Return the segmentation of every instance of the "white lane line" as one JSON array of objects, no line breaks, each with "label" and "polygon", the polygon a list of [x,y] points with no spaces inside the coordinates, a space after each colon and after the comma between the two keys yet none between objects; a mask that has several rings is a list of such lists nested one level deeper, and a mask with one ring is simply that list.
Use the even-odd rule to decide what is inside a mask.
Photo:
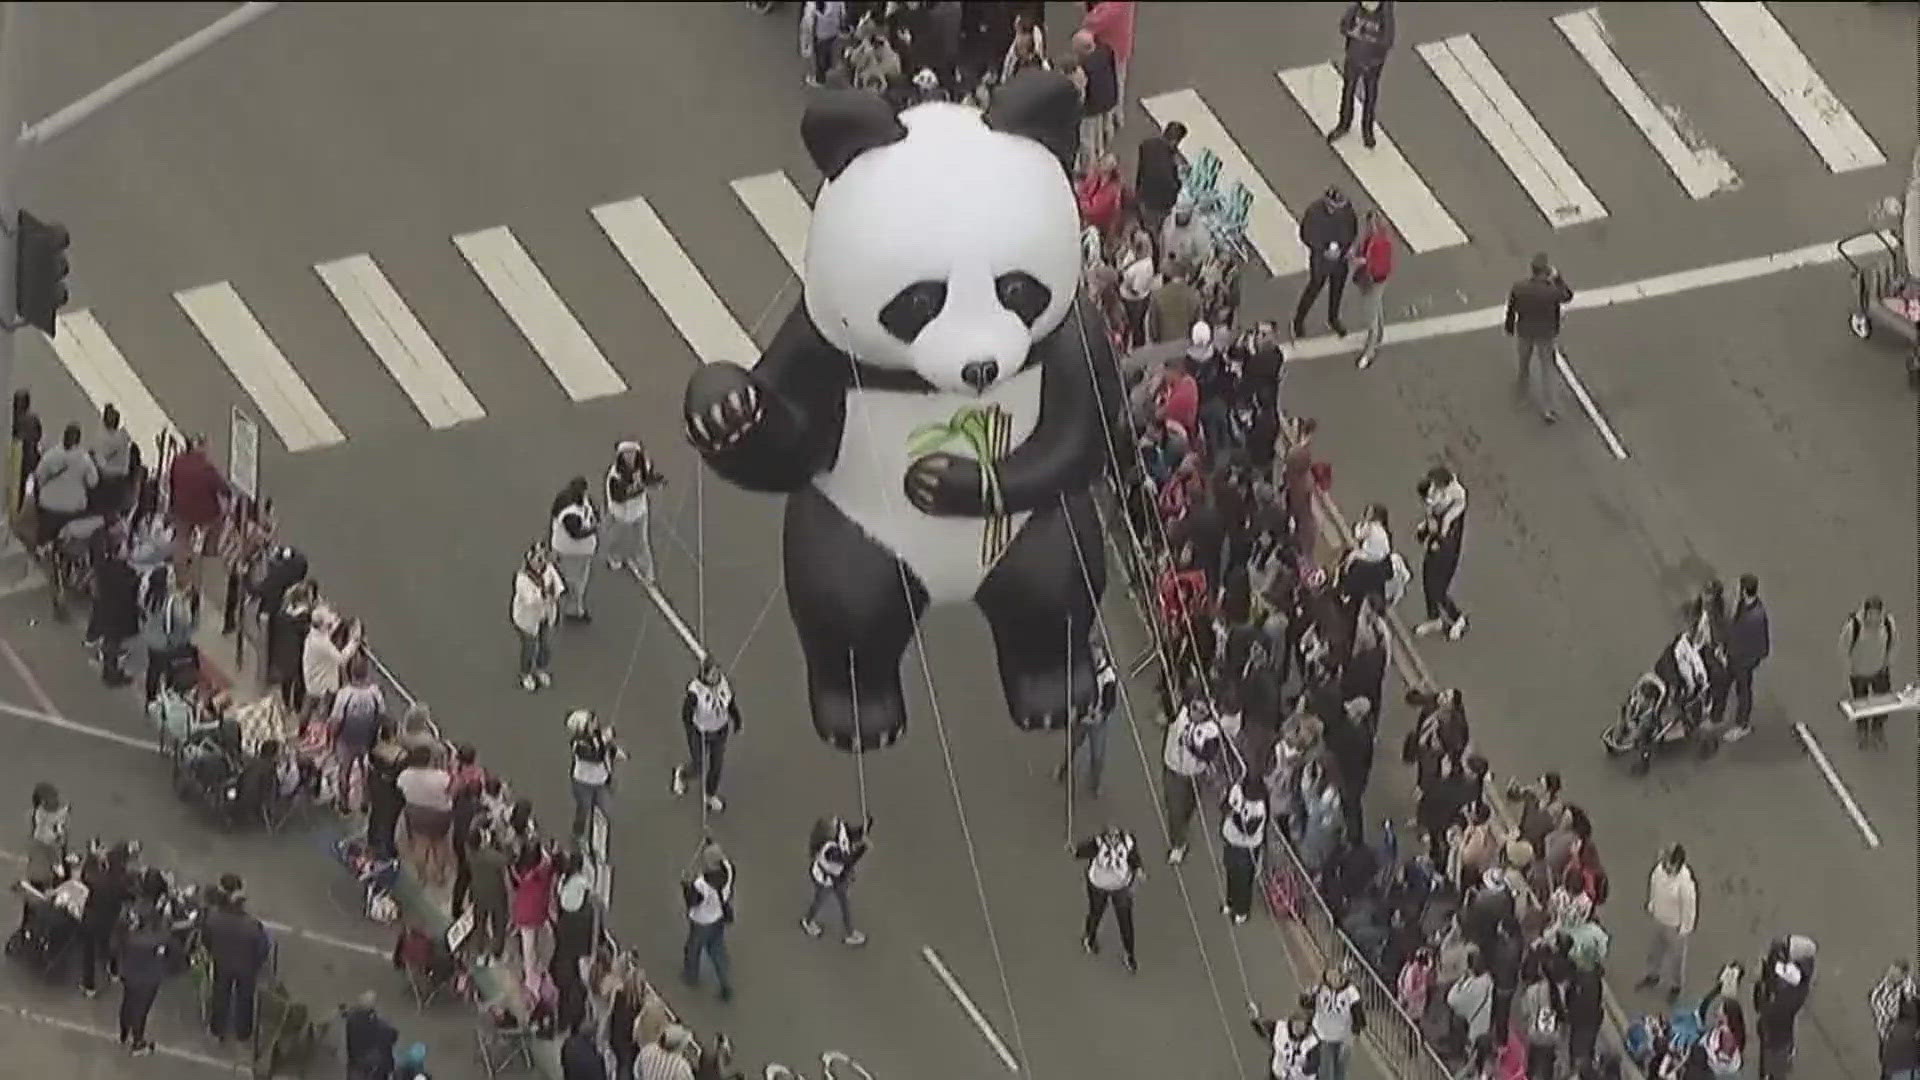
[{"label": "white lane line", "polygon": [[483,418],[486,412],[375,261],[369,255],[362,254],[318,265],[313,268],[372,351],[432,428],[439,429]]},{"label": "white lane line", "polygon": [[1628,453],[1583,383],[1578,377],[1562,350],[1555,348],[1554,358],[1557,369],[1576,399],[1599,432],[1610,453],[1618,460],[1627,460]]},{"label": "white lane line", "polygon": [[655,583],[647,582],[643,586],[652,602],[696,659],[704,663],[711,656],[704,645],[700,642],[690,626]]},{"label": "white lane line", "polygon": [[481,281],[572,400],[578,401],[619,394],[628,387],[507,227],[501,226],[453,237],[453,242]]},{"label": "white lane line", "polygon": [[1220,186],[1229,188],[1234,181],[1243,184],[1253,198],[1245,232],[1248,240],[1274,277],[1304,272],[1307,268],[1306,254],[1299,244],[1297,222],[1197,92],[1188,88],[1144,99],[1139,103],[1160,128],[1177,119],[1189,130],[1182,147],[1190,157],[1209,149],[1221,160]]},{"label": "white lane line", "polygon": [[[1601,309],[1713,287],[1742,282],[1808,267],[1827,265],[1841,259],[1834,242],[1828,241],[1764,256],[1731,261],[1576,293],[1574,300],[1565,307],[1569,311]],[[1383,343],[1391,345],[1469,333],[1501,326],[1504,320],[1505,303],[1472,310],[1393,324],[1387,328]],[[1353,339],[1328,335],[1295,342],[1286,350],[1290,360],[1335,356],[1350,357],[1354,351]]]},{"label": "white lane line", "polygon": [[921,956],[968,1016],[1010,1074],[1020,1072],[1018,1064],[1002,1039],[964,990],[936,951],[931,946],[922,946]]},{"label": "white lane line", "polygon": [[341,443],[345,437],[233,287],[224,281],[173,294],[176,301],[210,347],[245,390],[291,453]]},{"label": "white lane line", "polygon": [[1793,729],[1856,828],[1861,834],[1868,849],[1878,849],[1881,843],[1880,838],[1848,789],[1837,773],[1818,741],[1805,724],[1796,722]]},{"label": "white lane line", "polygon": [[124,735],[107,729],[99,728],[73,721],[55,713],[32,709],[0,701],[0,714],[117,744],[151,754],[161,754],[161,747],[155,742]]},{"label": "white lane line", "polygon": [[732,180],[732,190],[796,275],[803,272],[806,242],[810,224],[810,208],[807,201],[783,171]]},{"label": "white lane line", "polygon": [[[1377,148],[1369,150],[1356,138],[1339,140],[1332,147],[1414,252],[1425,252],[1465,244],[1469,240],[1397,148],[1383,127],[1377,129]],[[1336,126],[1343,79],[1331,63],[1324,63],[1277,73],[1279,80],[1324,136]]]},{"label": "white lane line", "polygon": [[1822,79],[1816,69],[1764,3],[1747,0],[1736,3],[1702,1],[1699,6],[1833,172],[1840,173],[1885,164],[1881,150]]},{"label": "white lane line", "polygon": [[1607,211],[1471,34],[1418,45],[1417,50],[1437,78],[1552,225],[1557,228],[1607,217]]},{"label": "white lane line", "polygon": [[142,448],[157,446],[159,436],[178,431],[92,312],[83,310],[62,314],[50,343],[57,357],[98,410],[112,403],[121,413],[124,428]]},{"label": "white lane line", "polygon": [[[0,1011],[24,1021],[81,1035],[103,1042],[117,1042],[118,1038],[116,1034],[105,1029],[33,1011],[9,1004],[0,1003]],[[156,1043],[153,1050],[158,1055],[203,1066],[219,1072],[248,1075],[252,1072],[251,1066],[217,1058],[191,1050]]]},{"label": "white lane line", "polygon": [[636,197],[592,208],[591,213],[609,239],[671,321],[687,344],[703,362],[729,362],[750,368],[758,358],[759,350],[645,198]]},{"label": "white lane line", "polygon": [[1554,23],[1690,196],[1696,200],[1739,186],[1739,178],[1724,156],[1695,135],[1683,134],[1679,125],[1686,121],[1677,109],[1657,103],[1637,82],[1613,51],[1610,35],[1596,8],[1555,16]]}]

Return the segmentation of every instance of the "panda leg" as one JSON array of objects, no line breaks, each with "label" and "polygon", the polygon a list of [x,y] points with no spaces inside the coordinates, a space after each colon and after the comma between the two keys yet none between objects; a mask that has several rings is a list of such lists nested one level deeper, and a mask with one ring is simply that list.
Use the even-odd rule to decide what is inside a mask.
[{"label": "panda leg", "polygon": [[974,596],[988,622],[996,644],[999,672],[1011,718],[1022,729],[1057,728],[1094,703],[1096,692],[1089,645],[1097,600],[1106,585],[1104,553],[1089,493],[1081,492],[1050,508],[1035,511]]},{"label": "panda leg", "polygon": [[812,720],[819,738],[840,750],[854,750],[856,733],[862,750],[890,746],[905,730],[906,714],[900,679],[901,656],[929,599],[923,586],[897,558],[878,545],[813,486],[788,497],[784,531],[784,572],[790,612],[806,659]]}]

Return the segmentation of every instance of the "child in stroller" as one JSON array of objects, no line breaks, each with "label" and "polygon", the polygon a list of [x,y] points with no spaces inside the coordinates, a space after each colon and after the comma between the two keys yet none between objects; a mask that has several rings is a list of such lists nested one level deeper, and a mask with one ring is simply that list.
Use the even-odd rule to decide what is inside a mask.
[{"label": "child in stroller", "polygon": [[89,889],[79,874],[81,860],[76,854],[65,859],[62,879],[44,888],[25,881],[16,883],[15,890],[23,897],[21,924],[5,943],[6,954],[27,963],[50,980],[57,975],[70,945],[76,940]]}]

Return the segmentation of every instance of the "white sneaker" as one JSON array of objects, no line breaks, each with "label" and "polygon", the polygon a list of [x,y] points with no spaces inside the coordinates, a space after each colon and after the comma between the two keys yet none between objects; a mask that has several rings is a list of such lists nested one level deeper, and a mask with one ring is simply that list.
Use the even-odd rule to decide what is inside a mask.
[{"label": "white sneaker", "polygon": [[1467,631],[1468,623],[1466,616],[1462,615],[1453,622],[1447,629],[1447,635],[1450,640],[1456,641],[1462,638]]},{"label": "white sneaker", "polygon": [[725,803],[719,795],[709,795],[704,800],[706,808],[712,813],[718,814],[725,810]]},{"label": "white sneaker", "polygon": [[671,792],[675,797],[684,796],[686,789],[686,780],[684,767],[675,766],[672,771],[670,785]]},{"label": "white sneaker", "polygon": [[867,936],[862,932],[857,930],[845,936],[843,943],[850,947],[860,947],[867,943]]},{"label": "white sneaker", "polygon": [[606,563],[610,569],[616,571],[622,571],[626,569],[628,564],[624,559],[609,558]]},{"label": "white sneaker", "polygon": [[1356,359],[1356,367],[1360,370],[1365,370],[1370,367],[1376,354],[1373,350],[1363,350]]},{"label": "white sneaker", "polygon": [[535,673],[535,677],[540,688],[546,688],[552,685],[552,677],[550,673],[544,670]]},{"label": "white sneaker", "polygon": [[1418,624],[1414,629],[1415,635],[1419,637],[1427,637],[1439,632],[1445,628],[1445,623],[1438,619],[1428,619]]},{"label": "white sneaker", "polygon": [[1234,925],[1244,925],[1248,920],[1249,916],[1245,914],[1235,914],[1232,918]]},{"label": "white sneaker", "polygon": [[1737,742],[1752,734],[1752,729],[1750,725],[1735,724],[1731,726],[1722,734],[1721,739],[1723,743],[1732,743]]},{"label": "white sneaker", "polygon": [[818,923],[811,920],[803,918],[800,922],[800,926],[805,933],[811,937],[820,937],[822,933],[822,928]]},{"label": "white sneaker", "polygon": [[519,681],[524,691],[533,692],[539,687],[534,674],[524,674]]},{"label": "white sneaker", "polygon": [[1169,852],[1167,857],[1169,865],[1178,866],[1184,862],[1187,852],[1186,846],[1183,845],[1172,848]]}]

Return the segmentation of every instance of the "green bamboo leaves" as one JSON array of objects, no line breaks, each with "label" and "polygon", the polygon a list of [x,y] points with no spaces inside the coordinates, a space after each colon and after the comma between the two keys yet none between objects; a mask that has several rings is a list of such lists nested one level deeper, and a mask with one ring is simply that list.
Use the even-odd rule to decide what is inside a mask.
[{"label": "green bamboo leaves", "polygon": [[946,422],[925,425],[915,430],[910,437],[907,450],[910,457],[917,459],[957,443],[964,445],[977,462],[981,472],[986,523],[982,548],[983,565],[990,565],[998,559],[1012,539],[1011,521],[1001,508],[1003,503],[996,462],[1008,452],[1011,430],[1010,415],[997,406],[963,406]]}]

